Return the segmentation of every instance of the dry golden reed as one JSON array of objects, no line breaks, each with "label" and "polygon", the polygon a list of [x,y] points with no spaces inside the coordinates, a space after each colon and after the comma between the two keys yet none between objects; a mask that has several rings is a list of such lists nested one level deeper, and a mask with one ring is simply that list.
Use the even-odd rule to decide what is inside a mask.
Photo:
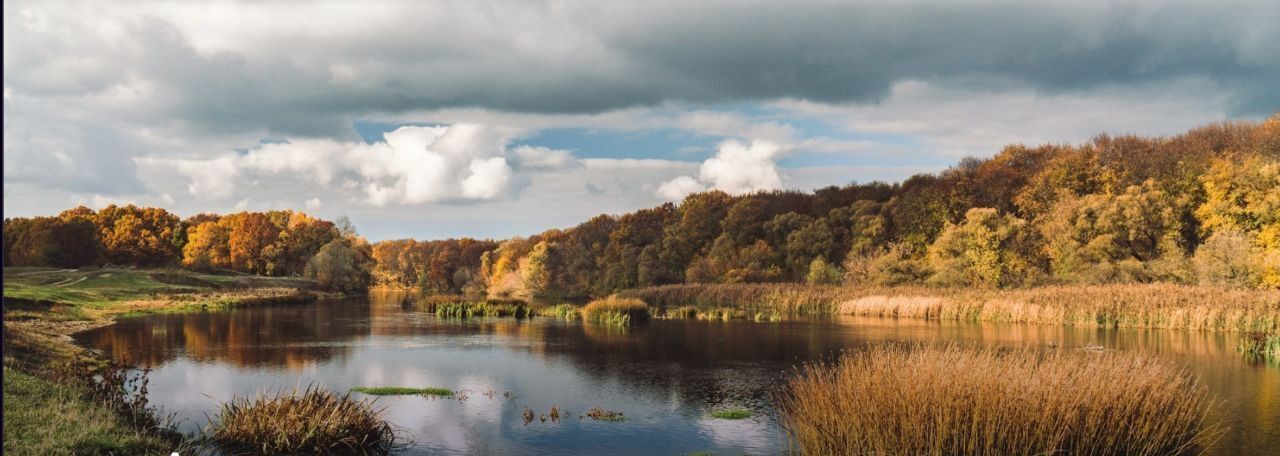
[{"label": "dry golden reed", "polygon": [[848,354],[835,363],[810,365],[802,369],[777,396],[781,420],[795,449],[805,454],[830,455],[862,454],[891,455],[1056,454],[1119,455],[1169,455],[1195,453],[1207,446],[1219,432],[1205,420],[1212,402],[1205,387],[1184,371],[1144,355],[1104,352],[970,349],[957,346],[913,346],[889,345]]},{"label": "dry golden reed", "polygon": [[252,398],[238,397],[223,404],[216,421],[210,425],[209,438],[231,454],[386,454],[392,449],[395,441],[394,431],[390,424],[382,419],[382,411],[373,407],[371,402],[353,400],[347,395],[339,396],[321,388],[309,387],[304,391],[281,392]]},{"label": "dry golden reed", "polygon": [[742,309],[749,312],[776,311],[786,314],[830,314],[947,320],[1062,324],[1076,326],[1162,328],[1236,331],[1280,331],[1280,291],[1248,290],[1166,284],[1137,284],[1090,286],[1054,286],[1013,290],[987,290],[914,287],[878,287],[826,286],[791,284],[703,284],[654,287],[622,292],[620,296],[640,299],[661,310],[693,305],[701,311],[725,308]]},{"label": "dry golden reed", "polygon": [[644,301],[638,299],[622,298],[615,296],[610,296],[603,299],[593,300],[581,309],[582,318],[587,321],[599,322],[619,326],[627,326],[633,323],[641,323],[650,320],[650,310]]}]

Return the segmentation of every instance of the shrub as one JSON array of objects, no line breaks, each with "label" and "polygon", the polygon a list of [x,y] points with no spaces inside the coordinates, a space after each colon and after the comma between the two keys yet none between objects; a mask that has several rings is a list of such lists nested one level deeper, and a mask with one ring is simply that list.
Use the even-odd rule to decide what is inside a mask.
[{"label": "shrub", "polygon": [[643,300],[631,298],[620,298],[613,295],[607,298],[592,301],[581,310],[584,320],[598,322],[620,326],[627,326],[633,323],[639,323],[647,321],[650,317],[650,310]]},{"label": "shrub", "polygon": [[843,272],[837,267],[826,262],[824,258],[820,256],[811,261],[808,268],[808,272],[806,276],[806,282],[810,284],[832,285],[840,283]]},{"label": "shrub", "polygon": [[382,410],[373,408],[370,402],[352,400],[348,395],[338,396],[322,388],[310,387],[300,394],[296,391],[260,396],[252,399],[237,397],[223,404],[215,423],[211,423],[210,439],[231,452],[271,454],[385,454],[391,450],[395,439],[393,428],[381,418]]},{"label": "shrub", "polygon": [[939,347],[909,346],[882,346],[847,355],[833,364],[815,364],[803,368],[778,397],[781,422],[801,451],[807,454],[867,454],[890,455],[942,454],[1069,454],[1127,455],[1192,453],[1213,438],[1217,427],[1205,424],[1211,402],[1205,387],[1187,373],[1144,355],[1056,351],[968,349],[952,345]]}]

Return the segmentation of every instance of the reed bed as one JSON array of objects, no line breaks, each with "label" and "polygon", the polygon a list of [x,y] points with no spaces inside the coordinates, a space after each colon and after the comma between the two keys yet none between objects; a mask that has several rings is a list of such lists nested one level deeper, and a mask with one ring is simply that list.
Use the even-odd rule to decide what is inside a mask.
[{"label": "reed bed", "polygon": [[353,400],[347,395],[338,396],[319,387],[309,387],[304,391],[278,392],[271,395],[261,395],[254,398],[238,397],[223,404],[215,422],[211,422],[209,437],[221,447],[231,453],[272,454],[385,454],[392,450],[395,443],[394,429],[382,418],[382,409],[374,409],[371,402]]},{"label": "reed bed", "polygon": [[1196,453],[1218,436],[1217,426],[1205,422],[1212,403],[1206,388],[1187,372],[1144,355],[1112,352],[971,349],[954,345],[938,346],[888,345],[848,354],[834,363],[808,365],[789,381],[777,398],[782,423],[797,449],[807,454],[869,454],[886,455],[955,454],[1025,454],[1168,455]]},{"label": "reed bed", "polygon": [[592,301],[581,309],[583,320],[603,323],[615,326],[628,326],[634,323],[642,323],[648,321],[651,315],[649,307],[642,301],[638,299],[622,298],[612,296]]},{"label": "reed bed", "polygon": [[545,317],[556,318],[568,320],[578,320],[581,316],[581,307],[571,304],[558,304],[553,306],[543,307],[537,311],[537,315]]},{"label": "reed bed", "polygon": [[714,313],[723,309],[735,309],[751,314],[769,312],[784,314],[844,314],[866,316],[944,320],[1060,324],[1077,326],[1187,329],[1244,332],[1280,332],[1280,291],[1248,290],[1166,284],[1136,284],[1093,286],[1057,286],[1010,290],[985,290],[912,287],[848,287],[790,284],[705,284],[701,285],[673,285],[640,289],[619,293],[621,297],[640,299],[659,309],[695,308],[702,313]]},{"label": "reed bed", "polygon": [[526,318],[534,315],[528,304],[522,301],[511,300],[469,299],[458,297],[434,297],[424,300],[421,304],[427,312],[434,313],[437,317],[461,319],[480,317],[507,317]]},{"label": "reed bed", "polygon": [[1280,332],[1251,332],[1240,339],[1238,350],[1249,359],[1280,361]]}]

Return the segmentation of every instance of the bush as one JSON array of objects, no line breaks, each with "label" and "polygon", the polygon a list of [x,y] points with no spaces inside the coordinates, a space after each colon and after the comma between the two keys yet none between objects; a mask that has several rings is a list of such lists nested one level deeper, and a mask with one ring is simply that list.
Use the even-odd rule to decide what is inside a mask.
[{"label": "bush", "polygon": [[945,454],[1066,454],[1129,455],[1195,453],[1199,445],[1213,441],[1214,427],[1205,424],[1211,402],[1206,388],[1186,372],[1141,355],[1055,351],[966,349],[954,346],[938,347],[882,346],[847,355],[832,365],[810,365],[788,383],[778,399],[782,424],[804,454],[866,454],[889,455]]}]

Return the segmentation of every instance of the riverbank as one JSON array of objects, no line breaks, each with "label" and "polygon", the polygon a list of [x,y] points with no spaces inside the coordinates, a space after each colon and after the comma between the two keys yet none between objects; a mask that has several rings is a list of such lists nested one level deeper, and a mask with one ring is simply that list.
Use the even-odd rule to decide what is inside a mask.
[{"label": "riverbank", "polygon": [[791,284],[692,284],[643,288],[618,293],[621,297],[641,299],[661,313],[681,307],[692,307],[701,312],[713,312],[719,309],[741,310],[744,315],[772,312],[815,315],[848,315],[939,320],[1051,324],[1116,328],[1151,328],[1273,333],[1280,332],[1280,291],[1235,289],[1164,284],[1139,284],[1088,286],[1058,286],[1010,290],[985,290],[915,287],[858,287]]},{"label": "riverbank", "polygon": [[[112,452],[120,454],[149,454],[182,445],[179,439],[151,426],[137,426],[136,421],[120,416],[121,410],[95,397],[88,386],[71,381],[67,375],[57,375],[68,371],[93,372],[119,368],[71,342],[71,334],[110,324],[118,317],[149,313],[209,310],[266,304],[311,302],[324,294],[314,291],[312,282],[302,279],[210,274],[174,269],[93,268],[89,269],[5,268],[3,303],[4,346],[5,452],[32,454],[74,454]],[[95,421],[92,426],[81,426],[83,420]]]}]

